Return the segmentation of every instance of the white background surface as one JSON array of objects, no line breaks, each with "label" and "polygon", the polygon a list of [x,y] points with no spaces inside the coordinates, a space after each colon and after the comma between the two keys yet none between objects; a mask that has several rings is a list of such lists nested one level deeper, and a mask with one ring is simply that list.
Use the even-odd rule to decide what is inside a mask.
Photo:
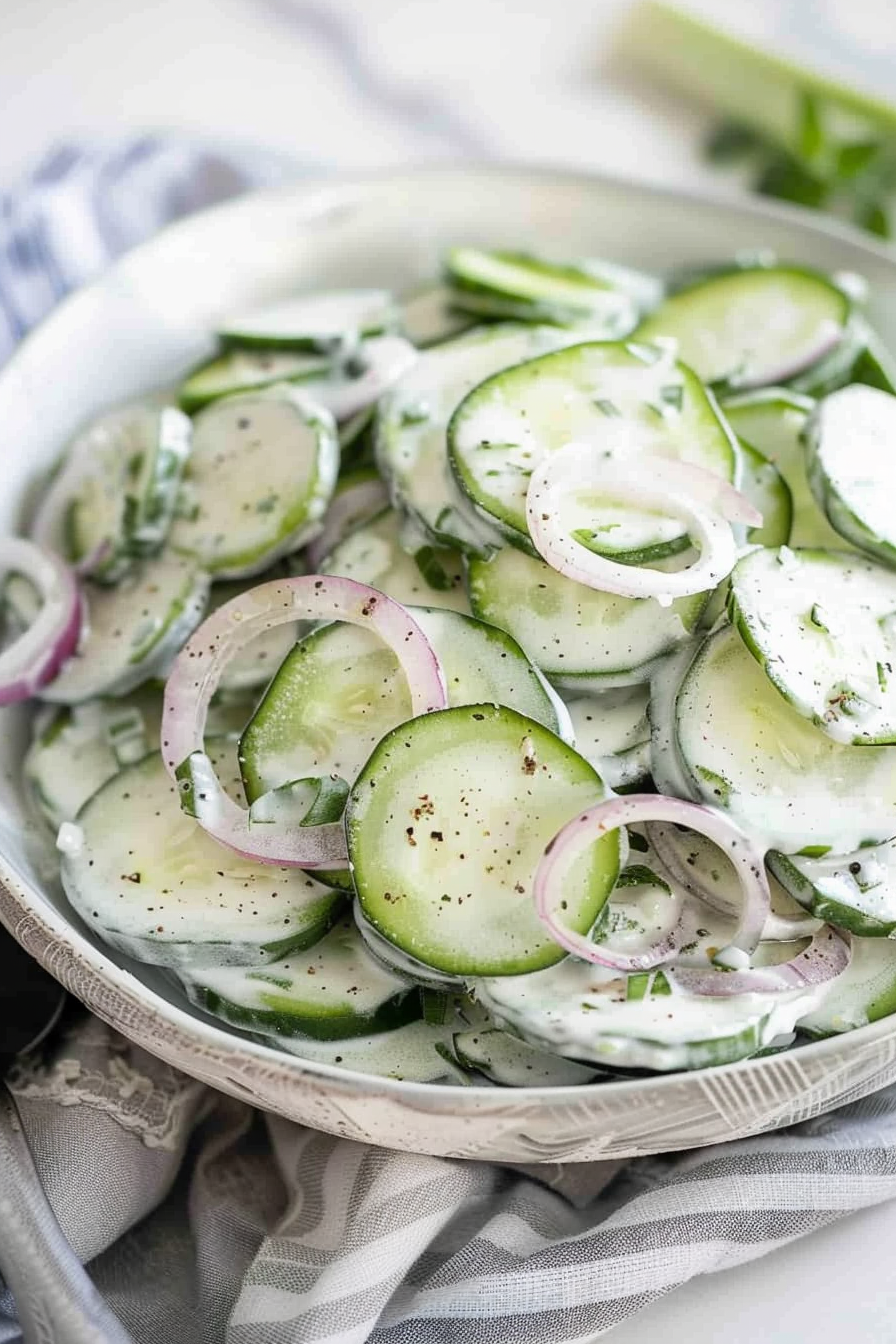
[{"label": "white background surface", "polygon": [[[612,36],[628,0],[343,0],[136,0],[0,0],[0,186],[53,142],[82,135],[171,127],[278,148],[310,164],[363,167],[466,152],[609,169],[659,180],[720,185],[695,155],[704,121],[699,114],[615,67],[610,60]],[[896,1339],[896,1277],[893,1272],[895,1204],[870,1210],[740,1269],[696,1280],[612,1332],[613,1344],[641,1344],[650,1335],[666,1344],[859,1344]],[[880,3],[805,2],[800,13],[881,38],[893,31],[892,10],[882,28]]]}]

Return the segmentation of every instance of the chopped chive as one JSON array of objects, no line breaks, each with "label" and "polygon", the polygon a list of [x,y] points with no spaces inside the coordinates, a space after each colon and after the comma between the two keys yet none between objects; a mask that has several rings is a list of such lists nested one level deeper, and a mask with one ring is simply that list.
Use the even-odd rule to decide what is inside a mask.
[{"label": "chopped chive", "polygon": [[621,413],[615,403],[608,399],[604,398],[594,398],[594,404],[606,417],[621,417]]}]

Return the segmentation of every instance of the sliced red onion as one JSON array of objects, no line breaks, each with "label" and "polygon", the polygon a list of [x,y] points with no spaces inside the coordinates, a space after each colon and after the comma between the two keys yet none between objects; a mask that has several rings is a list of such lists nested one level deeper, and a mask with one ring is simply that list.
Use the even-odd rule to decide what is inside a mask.
[{"label": "sliced red onion", "polygon": [[636,964],[620,966],[610,952],[568,927],[563,916],[563,892],[565,879],[573,862],[601,836],[627,824],[661,820],[689,827],[712,839],[732,861],[743,891],[744,898],[740,921],[729,946],[717,955],[718,964],[747,962],[760,941],[769,909],[770,893],[762,855],[752,842],[726,815],[712,808],[660,794],[632,794],[600,802],[568,823],[547,846],[534,876],[535,910],[555,941],[573,955],[593,963],[621,969],[649,969],[670,959],[680,939],[681,921],[675,931],[672,946],[667,935]]},{"label": "sliced red onion", "polygon": [[665,973],[673,989],[696,996],[725,997],[751,993],[778,993],[825,984],[840,976],[849,966],[852,950],[850,941],[830,926],[824,925],[813,936],[809,946],[789,961],[775,965],[732,970],[712,969],[668,968]]},{"label": "sliced red onion", "polygon": [[408,681],[413,716],[447,707],[444,677],[438,657],[419,625],[402,605],[369,586],[341,577],[306,575],[267,582],[245,592],[217,609],[195,632],[177,658],[166,685],[161,737],[165,767],[182,789],[182,804],[217,841],[256,861],[312,868],[345,866],[347,850],[342,822],[303,827],[299,819],[252,827],[248,811],[227,796],[203,747],[208,709],[226,664],[261,632],[298,620],[343,621],[373,630],[395,654]]},{"label": "sliced red onion", "polygon": [[[670,825],[660,822],[650,822],[645,825],[646,836],[661,866],[672,880],[720,914],[736,917],[737,909],[722,898],[707,884],[701,881],[697,872],[683,859],[672,835]],[[780,915],[770,910],[763,929],[762,940],[782,942],[813,936],[817,930],[819,921],[805,911],[793,916]]]},{"label": "sliced red onion", "polygon": [[321,533],[308,545],[306,552],[309,566],[315,571],[337,544],[356,526],[372,517],[388,504],[388,494],[382,479],[375,475],[371,475],[338,489],[328,508]]},{"label": "sliced red onion", "polygon": [[63,664],[76,650],[82,629],[84,611],[76,579],[70,568],[54,553],[24,539],[7,537],[0,540],[0,573],[20,573],[32,583],[41,597],[42,604],[30,627],[0,654],[0,706],[29,699],[55,677]]},{"label": "sliced red onion", "polygon": [[[603,456],[592,445],[571,443],[544,458],[530,477],[526,507],[528,528],[535,547],[547,564],[577,583],[632,598],[654,598],[665,606],[675,599],[715,588],[730,572],[737,558],[737,545],[730,523],[759,526],[763,518],[750,501],[723,478],[696,466],[651,454],[637,454],[619,458]],[[634,504],[681,518],[700,557],[686,569],[672,572],[621,563],[592,552],[563,530],[557,511],[557,497],[586,485],[611,491]]]}]

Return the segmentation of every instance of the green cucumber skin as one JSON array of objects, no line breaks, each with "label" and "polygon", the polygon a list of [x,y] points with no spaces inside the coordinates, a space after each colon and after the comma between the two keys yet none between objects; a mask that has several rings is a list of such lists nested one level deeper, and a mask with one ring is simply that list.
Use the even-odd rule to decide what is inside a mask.
[{"label": "green cucumber skin", "polygon": [[206,1011],[241,1029],[273,1034],[278,1037],[297,1038],[304,1036],[323,1041],[334,1041],[387,1032],[422,1019],[420,992],[416,986],[410,986],[405,994],[390,1000],[374,1013],[356,1014],[348,1012],[323,1016],[313,1016],[273,1010],[253,1009],[234,1003],[209,988],[198,986],[190,992],[191,1000]]},{"label": "green cucumber skin", "polygon": [[820,893],[795,865],[789,856],[773,850],[768,853],[766,860],[769,869],[782,885],[809,913],[822,920],[855,935],[874,938],[888,938],[896,936],[896,921],[883,921]]}]

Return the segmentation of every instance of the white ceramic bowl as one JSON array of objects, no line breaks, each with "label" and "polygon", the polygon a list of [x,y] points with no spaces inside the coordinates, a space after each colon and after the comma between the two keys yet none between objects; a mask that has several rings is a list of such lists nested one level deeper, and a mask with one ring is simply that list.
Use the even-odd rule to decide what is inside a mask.
[{"label": "white ceramic bowl", "polygon": [[[893,254],[832,223],[766,205],[726,203],[597,177],[530,169],[448,167],[308,184],[248,197],[181,222],[121,261],[100,282],[70,298],[28,339],[0,376],[0,533],[13,530],[28,489],[74,430],[109,404],[173,380],[211,348],[208,333],[218,318],[302,286],[380,283],[401,288],[435,274],[441,249],[456,241],[605,256],[619,262],[656,269],[727,258],[738,249],[770,247],[783,257],[828,269],[857,269],[870,281],[870,315],[892,348],[896,348],[896,261]],[[150,1051],[208,1083],[303,1123],[352,1138],[421,1152],[514,1161],[580,1161],[707,1144],[794,1122],[879,1088],[896,1077],[896,1018],[783,1054],[709,1070],[567,1089],[453,1088],[377,1079],[299,1060],[242,1038],[195,1010],[156,969],[137,965],[104,947],[69,909],[26,814],[17,773],[27,726],[24,710],[0,712],[0,918],[28,950],[94,1012]]]}]

